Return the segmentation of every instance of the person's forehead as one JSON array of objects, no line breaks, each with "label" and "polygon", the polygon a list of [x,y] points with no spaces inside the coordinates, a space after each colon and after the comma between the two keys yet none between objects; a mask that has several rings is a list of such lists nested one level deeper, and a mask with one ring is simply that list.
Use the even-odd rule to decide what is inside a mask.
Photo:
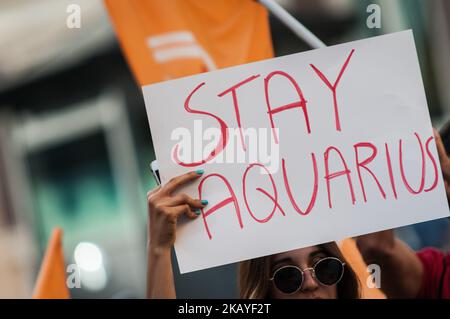
[{"label": "person's forehead", "polygon": [[286,252],[280,253],[274,256],[273,261],[285,259],[300,260],[307,259],[311,254],[315,252],[320,251],[324,252],[324,250],[318,246],[310,246],[312,247],[307,247],[294,250]]}]

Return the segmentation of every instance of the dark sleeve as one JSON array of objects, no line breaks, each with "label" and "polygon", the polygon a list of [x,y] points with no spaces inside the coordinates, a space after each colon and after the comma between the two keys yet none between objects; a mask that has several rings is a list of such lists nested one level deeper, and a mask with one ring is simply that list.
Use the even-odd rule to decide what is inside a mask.
[{"label": "dark sleeve", "polygon": [[417,297],[418,298],[432,299],[433,298],[439,298],[439,289],[442,275],[444,269],[443,265],[444,257],[444,253],[434,248],[426,248],[416,253],[421,262],[423,266],[423,274],[421,288]]}]

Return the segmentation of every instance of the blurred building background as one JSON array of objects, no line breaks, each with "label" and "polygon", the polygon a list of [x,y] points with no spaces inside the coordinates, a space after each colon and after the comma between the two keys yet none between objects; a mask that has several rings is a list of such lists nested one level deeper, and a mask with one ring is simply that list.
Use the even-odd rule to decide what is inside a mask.
[{"label": "blurred building background", "polygon": [[[155,158],[142,95],[126,64],[101,0],[1,0],[0,8],[0,297],[30,298],[42,256],[53,227],[60,226],[64,231],[64,248],[67,264],[77,263],[82,272],[82,288],[71,289],[72,298],[141,298],[145,296],[146,238],[146,191],[155,186],[149,170],[149,163]],[[450,112],[450,2],[442,0],[278,0],[281,4],[329,45],[412,28],[414,33],[433,122],[438,128],[446,119]],[[237,297],[235,264],[181,276],[176,272],[177,291],[180,297]],[[449,223],[446,219],[398,229],[399,235],[416,250],[428,245],[450,249]],[[309,50],[307,46],[275,18],[270,19],[276,56]],[[81,8],[81,29],[70,29],[66,27],[67,7],[71,4],[79,4]],[[382,28],[367,28],[367,6],[373,3],[381,6]]]}]

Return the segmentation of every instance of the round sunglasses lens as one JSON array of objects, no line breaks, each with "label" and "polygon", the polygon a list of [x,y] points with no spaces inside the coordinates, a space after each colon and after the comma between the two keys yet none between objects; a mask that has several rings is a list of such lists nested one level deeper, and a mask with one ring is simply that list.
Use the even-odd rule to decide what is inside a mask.
[{"label": "round sunglasses lens", "polygon": [[333,285],[337,283],[341,278],[344,270],[344,266],[339,260],[332,258],[325,258],[317,263],[315,269],[315,273],[316,277],[322,284],[327,285]]},{"label": "round sunglasses lens", "polygon": [[302,283],[302,274],[297,268],[293,267],[286,267],[277,271],[274,276],[274,283],[277,288],[282,292],[286,294],[292,294],[298,290]]}]

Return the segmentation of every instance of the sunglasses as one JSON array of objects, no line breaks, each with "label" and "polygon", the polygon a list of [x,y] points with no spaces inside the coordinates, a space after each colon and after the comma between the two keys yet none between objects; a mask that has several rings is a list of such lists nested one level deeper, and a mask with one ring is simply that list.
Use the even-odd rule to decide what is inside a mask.
[{"label": "sunglasses", "polygon": [[278,290],[284,294],[293,294],[300,290],[304,282],[304,272],[308,270],[310,271],[313,278],[322,285],[327,286],[335,285],[343,278],[345,263],[335,257],[325,257],[325,258],[318,260],[311,268],[301,269],[299,267],[291,265],[281,267],[275,271],[270,279]]}]

